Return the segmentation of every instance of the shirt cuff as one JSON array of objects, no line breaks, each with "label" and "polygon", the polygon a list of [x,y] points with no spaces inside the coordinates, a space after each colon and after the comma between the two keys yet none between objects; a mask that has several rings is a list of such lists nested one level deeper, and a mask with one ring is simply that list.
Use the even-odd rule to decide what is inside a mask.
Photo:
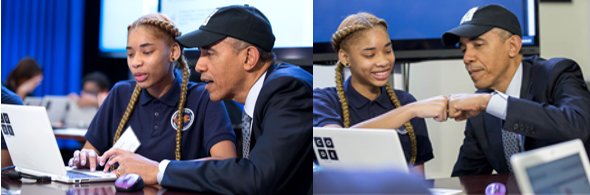
[{"label": "shirt cuff", "polygon": [[162,160],[159,165],[159,171],[157,175],[157,178],[158,184],[161,184],[163,177],[165,171],[168,164],[169,164],[170,160],[165,160],[167,159],[163,160]]},{"label": "shirt cuff", "polygon": [[486,112],[494,116],[503,120],[507,119],[506,118],[506,114],[508,101],[508,97],[506,94],[496,91],[495,90],[492,94],[490,99],[487,105]]}]

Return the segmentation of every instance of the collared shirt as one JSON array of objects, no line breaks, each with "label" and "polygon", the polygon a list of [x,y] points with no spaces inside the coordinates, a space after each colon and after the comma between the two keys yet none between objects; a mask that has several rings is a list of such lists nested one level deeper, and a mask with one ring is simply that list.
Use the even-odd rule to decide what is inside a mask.
[{"label": "collared shirt", "polygon": [[523,71],[523,66],[521,62],[510,83],[505,93],[497,91],[496,92],[497,95],[492,95],[486,109],[486,112],[500,119],[505,120],[506,116],[508,96],[516,98],[520,98],[520,92],[522,83]]},{"label": "collared shirt", "polygon": [[[254,121],[253,115],[256,102],[256,101],[261,90],[266,76],[267,71],[265,71],[258,79],[254,85],[253,85],[248,94],[246,100],[244,107],[244,111],[251,117],[252,117],[252,121]],[[157,179],[158,183],[161,183],[164,174],[167,166],[170,161],[168,160],[164,160],[159,163],[159,171],[157,175]],[[252,125],[251,124],[250,129],[250,133],[252,130]]]},{"label": "collared shirt", "polygon": [[[385,86],[381,88],[381,94],[376,99],[372,101],[366,98],[356,91],[352,86],[349,78],[344,82],[345,94],[349,107],[351,126],[364,121],[378,116],[396,108],[387,94]],[[326,88],[313,90],[313,127],[322,127],[328,124],[335,124],[343,126],[342,111],[342,107],[335,87],[330,87]],[[410,120],[416,135],[418,153],[415,165],[423,164],[433,158],[432,146],[428,136],[426,125],[424,119],[418,118],[414,118]],[[411,146],[410,139],[408,134],[399,134],[399,138],[405,153],[406,160],[409,161],[411,154]],[[394,90],[397,97],[402,105],[408,104],[417,100],[412,95],[406,92],[398,90]],[[400,127],[400,131],[406,131],[405,126]]]},{"label": "collared shirt", "polygon": [[[148,93],[146,89],[143,89],[123,130],[131,126],[141,145],[135,153],[155,161],[160,161],[164,159],[175,159],[177,124],[175,120],[179,114],[178,107],[181,89],[182,78],[177,75],[174,84],[166,94],[159,98],[155,98]],[[210,150],[213,145],[221,141],[228,140],[235,142],[235,135],[223,103],[210,101],[209,94],[204,88],[204,84],[200,83],[188,82],[185,106],[182,116],[184,120],[181,145],[181,159],[196,159],[210,156]],[[103,153],[112,147],[114,135],[131,98],[136,82],[133,80],[118,82],[111,91],[93,119],[85,137],[99,152]]]},{"label": "collared shirt", "polygon": [[[522,84],[523,70],[523,66],[521,62],[510,83],[506,90],[506,94],[496,90],[492,95],[490,99],[486,108],[486,112],[505,121],[507,112],[508,96],[515,98],[520,98],[520,92]],[[520,141],[521,139],[520,145],[521,151],[524,151],[524,140],[521,134],[517,134]]]},{"label": "collared shirt", "polygon": [[[244,107],[244,111],[251,117],[253,122],[254,120],[253,116],[256,102],[263,85],[266,75],[266,70],[259,78],[250,90],[247,96]],[[251,133],[251,129],[250,128],[250,131]],[[252,128],[253,124],[251,127]]]}]

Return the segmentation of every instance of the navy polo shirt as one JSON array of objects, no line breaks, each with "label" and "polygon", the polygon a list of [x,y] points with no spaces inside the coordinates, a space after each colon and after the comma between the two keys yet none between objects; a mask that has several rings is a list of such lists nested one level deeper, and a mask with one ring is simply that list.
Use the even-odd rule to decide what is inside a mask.
[{"label": "navy polo shirt", "polygon": [[[167,93],[160,98],[155,98],[148,93],[146,89],[143,89],[124,129],[131,126],[141,144],[135,153],[158,162],[164,159],[174,160],[176,144],[177,124],[174,120],[178,114],[178,106],[181,89],[182,78],[176,75],[175,83]],[[211,147],[222,140],[230,140],[235,143],[235,136],[227,113],[223,103],[211,101],[203,83],[188,82],[186,102],[183,116],[185,120],[182,133],[181,160],[209,157]],[[134,80],[118,82],[113,88],[91,122],[85,137],[101,154],[112,147],[115,133],[130,100],[136,84]]]},{"label": "navy polo shirt", "polygon": [[[2,86],[1,89],[1,104],[8,104],[23,105],[23,103],[20,97],[16,94],[4,86]],[[3,134],[0,134],[1,136],[1,149],[4,150],[8,150],[7,146],[3,137]]]},{"label": "navy polo shirt", "polygon": [[[354,89],[350,83],[350,77],[344,82],[345,94],[349,107],[351,126],[369,119],[376,117],[389,111],[395,109],[395,106],[387,94],[385,86],[381,88],[381,94],[376,100],[371,101],[363,96]],[[313,90],[313,123],[314,127],[322,127],[328,124],[337,124],[343,127],[342,111],[342,107],[335,87],[330,87],[326,88]],[[423,118],[414,118],[410,120],[416,136],[417,144],[417,156],[415,164],[418,165],[423,164],[434,157],[425,122]],[[406,160],[409,161],[411,154],[411,146],[410,139],[408,134],[398,134],[405,154]],[[404,91],[394,90],[395,94],[402,105],[417,101],[412,95]],[[399,130],[405,130],[405,126],[401,126]]]}]

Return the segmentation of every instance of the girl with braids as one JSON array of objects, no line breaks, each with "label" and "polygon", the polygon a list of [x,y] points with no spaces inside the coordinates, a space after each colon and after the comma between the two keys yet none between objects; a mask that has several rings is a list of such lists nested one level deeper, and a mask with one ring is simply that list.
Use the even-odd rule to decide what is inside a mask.
[{"label": "girl with braids", "polygon": [[[433,118],[438,121],[443,121],[447,118],[446,114],[447,100],[444,95],[421,101],[416,101],[414,97],[406,92],[392,89],[387,80],[392,71],[395,60],[391,43],[387,30],[387,25],[385,21],[373,15],[361,12],[357,14],[350,15],[342,21],[332,40],[333,49],[338,53],[339,60],[336,70],[336,79],[337,87],[332,87],[314,90],[313,95],[314,102],[313,121],[315,127],[373,128],[386,129],[398,129],[399,137],[403,147],[406,159],[411,167],[422,174],[424,169],[423,164],[433,158],[432,148],[428,135],[425,123],[423,118]],[[345,67],[350,68],[351,77],[343,81],[342,71]]]},{"label": "girl with braids", "polygon": [[[94,171],[98,163],[97,156],[102,154],[113,146],[125,131],[132,130],[141,144],[135,153],[157,162],[167,159],[174,160],[196,159],[206,157],[210,157],[214,159],[223,159],[236,157],[235,144],[235,135],[223,104],[211,101],[204,84],[188,82],[188,66],[183,54],[183,48],[174,40],[180,33],[170,18],[161,14],[149,14],[140,18],[128,27],[127,58],[129,68],[135,79],[117,83],[113,88],[92,121],[85,136],[87,141],[81,151],[75,151],[74,156],[70,161],[70,166],[87,167]],[[181,65],[179,69],[183,72],[182,77],[175,73],[174,63]],[[117,170],[117,175],[124,174],[124,170]]]}]

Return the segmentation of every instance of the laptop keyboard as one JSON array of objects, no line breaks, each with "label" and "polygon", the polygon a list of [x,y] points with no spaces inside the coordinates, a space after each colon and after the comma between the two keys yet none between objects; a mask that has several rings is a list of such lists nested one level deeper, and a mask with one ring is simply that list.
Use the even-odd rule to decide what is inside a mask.
[{"label": "laptop keyboard", "polygon": [[79,172],[71,171],[67,171],[67,176],[70,178],[100,178],[100,176],[89,175],[89,174]]}]

